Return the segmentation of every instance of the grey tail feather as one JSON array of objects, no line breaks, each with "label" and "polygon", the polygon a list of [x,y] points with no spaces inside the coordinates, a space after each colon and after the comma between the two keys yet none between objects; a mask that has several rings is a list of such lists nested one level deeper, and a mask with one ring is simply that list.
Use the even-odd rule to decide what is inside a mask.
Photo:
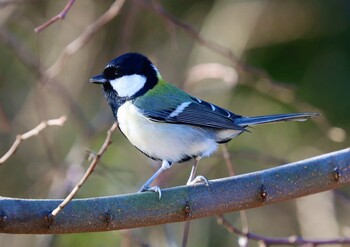
[{"label": "grey tail feather", "polygon": [[235,124],[239,126],[244,127],[254,125],[269,123],[284,121],[304,121],[310,118],[315,117],[319,115],[319,113],[293,113],[289,114],[284,114],[266,115],[262,116],[246,117],[242,117],[234,119]]}]

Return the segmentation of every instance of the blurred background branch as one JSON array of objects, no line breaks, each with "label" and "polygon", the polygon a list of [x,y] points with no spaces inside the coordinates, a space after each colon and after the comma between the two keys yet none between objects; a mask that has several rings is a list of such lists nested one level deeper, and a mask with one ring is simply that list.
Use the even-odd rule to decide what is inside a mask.
[{"label": "blurred background branch", "polygon": [[251,240],[258,241],[260,246],[286,245],[295,246],[309,245],[312,246],[331,245],[346,244],[344,245],[350,244],[350,238],[343,238],[325,239],[327,240],[321,239],[305,239],[300,237],[294,236],[283,238],[278,238],[268,237],[256,234],[249,232],[244,232],[238,229],[231,224],[223,215],[217,216],[218,220],[218,224],[223,226],[231,233],[241,236],[247,240],[241,240],[244,241]]},{"label": "blurred background branch", "polygon": [[62,126],[66,120],[66,116],[61,116],[60,118],[43,121],[38,125],[36,127],[25,133],[17,135],[15,141],[7,152],[1,157],[0,158],[0,165],[2,164],[8,159],[15,153],[22,142],[36,135],[37,135],[43,130],[49,126]]},{"label": "blurred background branch", "polygon": [[60,13],[53,17],[49,20],[41,25],[35,28],[34,31],[38,33],[39,32],[43,31],[46,28],[54,23],[59,20],[63,20],[72,6],[74,5],[75,0],[69,0],[64,8]]},{"label": "blurred background branch", "polygon": [[79,51],[82,47],[86,45],[96,32],[100,30],[101,28],[112,20],[118,14],[124,3],[124,0],[116,0],[106,12],[95,21],[91,24],[84,30],[79,37],[74,40],[68,45],[65,48],[62,52],[59,57],[56,61],[47,71],[49,78],[53,78],[57,76],[62,70],[70,56],[72,56],[75,52]]}]

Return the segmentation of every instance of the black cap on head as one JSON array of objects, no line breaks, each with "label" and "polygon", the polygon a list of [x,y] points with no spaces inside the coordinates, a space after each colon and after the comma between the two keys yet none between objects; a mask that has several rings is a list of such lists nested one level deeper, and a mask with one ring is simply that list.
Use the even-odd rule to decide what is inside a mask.
[{"label": "black cap on head", "polygon": [[103,84],[107,81],[127,75],[131,75],[136,74],[144,76],[151,81],[157,80],[157,72],[154,66],[150,60],[145,56],[141,54],[137,53],[126,53],[110,61],[105,68],[102,74],[95,76],[90,79],[90,82],[98,84]]},{"label": "black cap on head", "polygon": [[110,67],[117,68],[119,73],[123,75],[130,75],[134,74],[145,75],[150,72],[154,72],[154,69],[150,60],[145,56],[141,54],[137,53],[126,53],[110,61],[106,68]]}]

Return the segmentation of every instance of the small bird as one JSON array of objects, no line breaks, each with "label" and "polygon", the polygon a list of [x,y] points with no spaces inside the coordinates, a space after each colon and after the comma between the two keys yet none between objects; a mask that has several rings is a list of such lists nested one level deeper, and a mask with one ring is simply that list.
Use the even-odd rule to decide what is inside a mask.
[{"label": "small bird", "polygon": [[152,159],[162,161],[162,165],[145,184],[141,187],[140,192],[147,191],[153,191],[158,192],[161,198],[161,191],[158,186],[150,186],[155,179],[165,170],[169,168],[174,164],[193,159],[195,160],[187,184],[203,182],[208,185],[208,181],[202,176],[194,176],[200,159],[209,156],[217,150],[218,144],[229,142],[233,138],[246,131],[248,126],[283,121],[302,121],[318,115],[318,113],[302,113],[282,114],[248,117],[239,115],[213,104],[192,96],[163,80],[157,68],[146,56],[138,53],[126,53],[110,61],[101,74],[91,78],[90,82],[102,85],[105,98],[110,106],[121,131],[130,142],[140,151]]}]

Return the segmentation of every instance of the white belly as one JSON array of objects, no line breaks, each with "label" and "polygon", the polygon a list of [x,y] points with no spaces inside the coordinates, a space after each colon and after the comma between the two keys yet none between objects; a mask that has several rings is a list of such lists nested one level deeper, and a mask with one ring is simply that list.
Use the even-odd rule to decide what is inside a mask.
[{"label": "white belly", "polygon": [[125,102],[118,110],[117,116],[120,129],[133,145],[148,155],[153,158],[164,160],[175,163],[187,157],[191,157],[200,155],[204,157],[208,156],[216,150],[217,146],[215,133],[207,129],[179,124],[171,124],[151,121],[142,115],[139,109],[130,102]]}]

